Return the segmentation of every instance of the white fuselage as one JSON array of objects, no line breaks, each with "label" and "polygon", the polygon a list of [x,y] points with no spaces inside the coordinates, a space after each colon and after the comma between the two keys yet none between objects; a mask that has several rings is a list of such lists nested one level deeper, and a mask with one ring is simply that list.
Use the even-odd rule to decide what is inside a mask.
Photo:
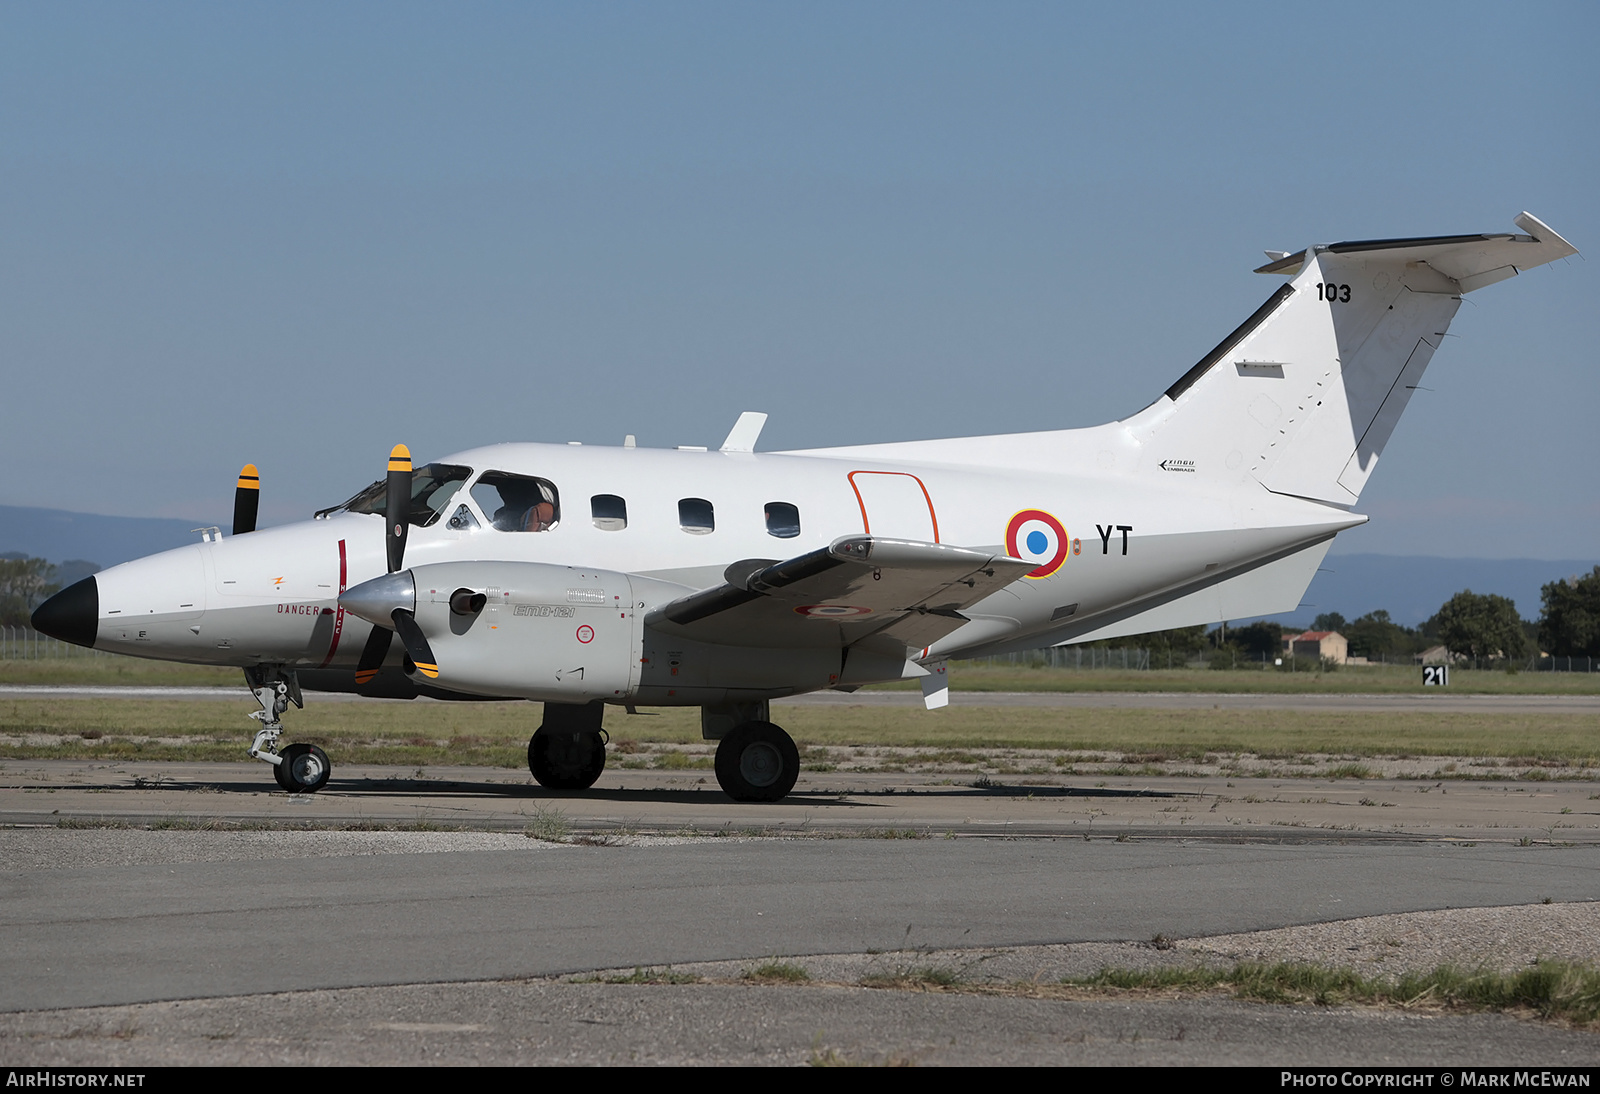
[{"label": "white fuselage", "polygon": [[[1037,646],[1292,609],[1333,534],[1365,519],[1338,508],[1270,493],[1256,483],[1153,467],[1128,445],[1116,424],[1095,429],[950,442],[950,451],[971,460],[988,449],[1003,467],[939,461],[937,443],[783,454],[523,444],[486,446],[442,459],[474,471],[438,521],[410,529],[406,566],[465,561],[534,562],[612,571],[653,579],[662,596],[718,585],[727,566],[742,559],[785,560],[858,532],[978,548],[1039,560],[1042,576],[1023,578],[964,613],[971,621],[913,657],[926,660]],[[383,517],[338,511],[323,518],[199,543],[100,572],[97,647],[133,655],[198,663],[352,669],[372,627],[337,607],[341,591],[386,572]],[[558,490],[559,520],[546,531],[499,532],[471,492],[478,475],[491,471],[540,477]],[[594,517],[591,500],[599,496],[624,500],[626,524]],[[798,511],[799,534],[784,523],[768,520],[772,502]],[[700,504],[688,530],[679,505],[684,498],[710,504],[710,531]],[[447,519],[461,505],[469,506],[472,527],[452,530]]]}]

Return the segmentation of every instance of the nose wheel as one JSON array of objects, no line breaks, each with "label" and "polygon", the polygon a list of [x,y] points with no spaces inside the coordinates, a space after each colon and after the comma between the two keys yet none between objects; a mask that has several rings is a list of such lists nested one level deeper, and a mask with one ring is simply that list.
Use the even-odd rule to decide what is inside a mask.
[{"label": "nose wheel", "polygon": [[722,789],[737,802],[776,802],[788,795],[797,781],[799,770],[798,750],[792,738],[780,727],[769,722],[753,721],[740,724],[721,739],[715,757],[715,772]]},{"label": "nose wheel", "polygon": [[273,767],[274,775],[281,788],[290,793],[311,793],[324,788],[331,774],[331,764],[325,752],[317,746],[303,743],[294,743],[282,751],[280,763]]}]

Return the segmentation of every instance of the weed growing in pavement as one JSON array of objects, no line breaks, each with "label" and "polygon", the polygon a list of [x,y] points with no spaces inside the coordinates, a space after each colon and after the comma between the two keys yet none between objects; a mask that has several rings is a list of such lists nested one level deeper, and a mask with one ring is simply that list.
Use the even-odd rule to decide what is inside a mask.
[{"label": "weed growing in pavement", "polygon": [[747,981],[765,983],[799,983],[809,981],[810,975],[805,968],[792,963],[773,960],[744,972],[741,978]]}]

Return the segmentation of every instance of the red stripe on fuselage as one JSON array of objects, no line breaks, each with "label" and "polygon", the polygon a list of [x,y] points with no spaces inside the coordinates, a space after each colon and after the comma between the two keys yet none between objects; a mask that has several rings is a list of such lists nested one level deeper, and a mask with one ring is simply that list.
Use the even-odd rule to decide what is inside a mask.
[{"label": "red stripe on fuselage", "polygon": [[[332,660],[336,652],[342,631],[342,625],[344,617],[344,609],[338,605],[335,615],[335,622],[328,652],[324,660],[319,667],[326,667]],[[347,578],[347,564],[346,541],[342,539],[338,541],[339,559],[339,576],[338,589],[340,596],[346,590]]]}]

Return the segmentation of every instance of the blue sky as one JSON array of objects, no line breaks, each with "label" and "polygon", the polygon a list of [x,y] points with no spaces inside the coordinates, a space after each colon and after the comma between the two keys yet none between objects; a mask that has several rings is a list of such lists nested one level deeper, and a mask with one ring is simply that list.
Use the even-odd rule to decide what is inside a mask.
[{"label": "blue sky", "polygon": [[[496,439],[715,445],[741,409],[771,412],[762,447],[781,448],[1097,424],[1141,408],[1252,311],[1279,283],[1251,273],[1264,249],[1390,235],[1501,231],[1526,207],[1581,247],[1599,245],[1600,8],[1589,4],[1122,5],[1113,10],[1057,4],[60,4],[8,6],[0,41],[0,349],[7,389],[0,414],[13,464],[0,503],[225,522],[239,464],[262,466],[266,523],[299,518],[374,479],[397,439],[424,458]],[[1580,257],[1469,296],[1361,502],[1374,523],[1340,538],[1336,550],[1484,557],[1590,558],[1599,542],[1595,275]]]}]

